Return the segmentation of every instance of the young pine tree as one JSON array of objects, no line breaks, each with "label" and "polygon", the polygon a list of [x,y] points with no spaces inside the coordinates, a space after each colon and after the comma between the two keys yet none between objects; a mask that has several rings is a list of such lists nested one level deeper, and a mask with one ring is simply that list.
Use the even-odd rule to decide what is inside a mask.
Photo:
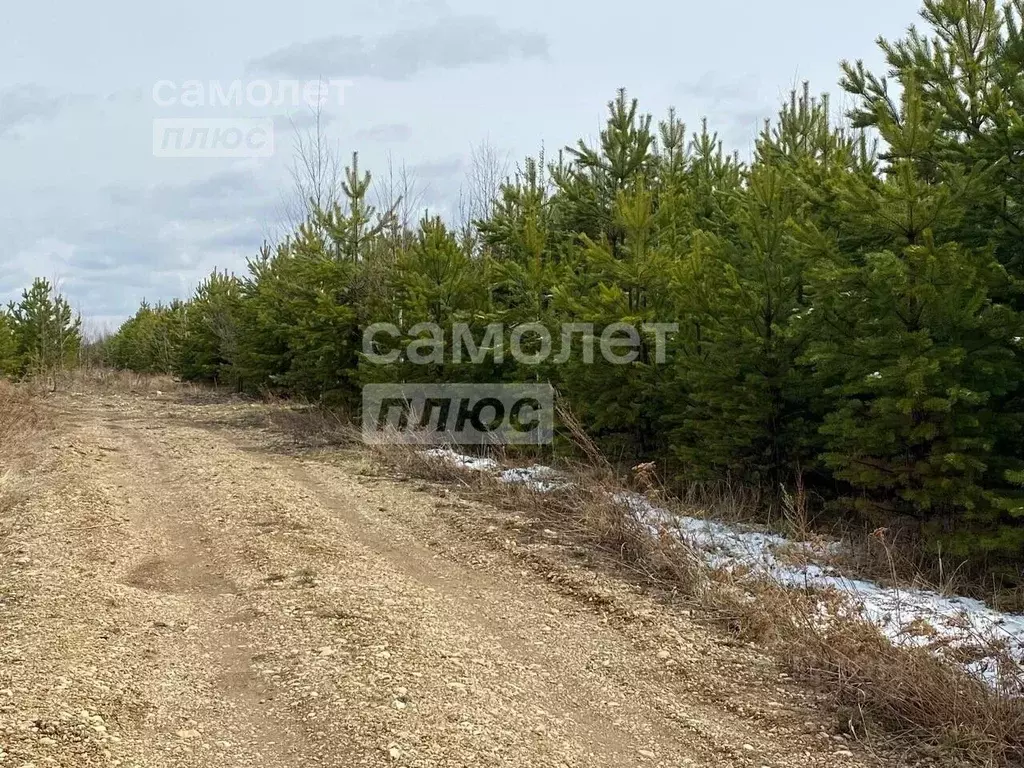
[{"label": "young pine tree", "polygon": [[[928,28],[924,31],[912,28],[901,40],[880,42],[890,74],[903,90],[918,90],[928,95],[921,106],[925,120],[937,123],[932,142],[927,148],[915,143],[911,154],[905,144],[887,147],[887,158],[912,161],[920,178],[934,182],[943,178],[943,165],[953,163],[967,170],[987,167],[993,171],[986,186],[975,188],[970,198],[963,200],[964,211],[958,222],[957,241],[973,248],[991,246],[998,262],[1008,269],[1016,282],[1024,279],[1024,82],[1024,31],[1024,0],[926,0],[921,15]],[[882,120],[899,120],[900,103],[890,92],[887,80],[868,72],[862,62],[844,63],[843,87],[860,101],[853,113],[855,124],[878,128]],[[1024,308],[1024,300],[1018,291],[1007,297],[1018,309]]]},{"label": "young pine tree", "polygon": [[744,186],[731,192],[734,199],[728,226],[699,240],[690,261],[678,272],[679,295],[693,324],[685,353],[678,361],[688,400],[677,421],[680,425],[675,436],[678,454],[691,474],[720,478],[724,475],[759,486],[772,497],[799,472],[814,468],[819,397],[805,367],[798,362],[809,339],[798,321],[811,307],[806,294],[808,255],[796,236],[806,221],[828,217],[827,199],[816,191],[827,179],[847,176],[856,164],[855,141],[831,124],[827,99],[813,99],[805,86],[802,94],[795,93],[759,138],[753,164],[744,173]]},{"label": "young pine tree", "polygon": [[1024,542],[1024,498],[1018,489],[1024,466],[1013,449],[1024,418],[1017,394],[1024,375],[1018,348],[1024,329],[1019,313],[994,298],[1006,294],[1011,280],[990,247],[967,247],[955,239],[978,194],[984,196],[991,183],[990,170],[944,163],[923,174],[919,161],[942,142],[942,115],[929,104],[930,93],[909,83],[897,114],[879,109],[877,125],[885,144],[893,149],[881,180],[850,175],[839,192],[844,235],[820,252],[810,288],[817,334],[805,360],[833,401],[821,431],[825,439],[824,461],[848,487],[848,502],[879,525],[900,517],[915,519],[955,553],[1019,553]]},{"label": "young pine tree", "polygon": [[470,329],[473,344],[482,343],[482,321],[486,315],[487,289],[483,273],[483,260],[473,257],[440,218],[425,216],[412,243],[399,258],[394,270],[390,290],[395,302],[389,315],[381,319],[398,326],[403,335],[398,339],[381,338],[380,354],[395,348],[404,350],[394,365],[385,367],[367,364],[364,369],[365,380],[409,382],[442,381],[495,381],[490,359],[477,364],[469,360],[468,351],[461,352],[461,362],[454,362],[455,328],[460,325]]},{"label": "young pine tree", "polygon": [[240,298],[240,281],[233,275],[215,271],[197,288],[193,297],[183,309],[182,337],[175,363],[176,370],[184,380],[218,382],[231,381],[237,383],[237,378],[232,367],[238,356],[238,318]]},{"label": "young pine tree", "polygon": [[16,342],[13,319],[4,308],[0,308],[0,376],[13,376],[17,365]]},{"label": "young pine tree", "polygon": [[75,363],[81,342],[81,318],[74,313],[66,299],[54,289],[48,281],[37,278],[30,287],[24,291],[20,302],[9,304],[9,312],[13,325],[15,354],[14,371],[16,375],[45,375],[65,369]]}]

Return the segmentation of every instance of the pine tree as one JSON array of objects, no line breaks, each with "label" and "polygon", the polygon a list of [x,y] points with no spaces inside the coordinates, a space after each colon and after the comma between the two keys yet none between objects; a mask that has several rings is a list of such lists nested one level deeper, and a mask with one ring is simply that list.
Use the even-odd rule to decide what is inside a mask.
[{"label": "pine tree", "polygon": [[238,333],[240,293],[240,282],[235,276],[215,271],[199,285],[183,313],[182,336],[175,362],[175,370],[184,380],[239,383],[232,367],[238,357]]},{"label": "pine tree", "polygon": [[284,393],[299,394],[330,403],[354,407],[358,394],[362,328],[372,322],[372,313],[388,303],[378,294],[383,280],[377,259],[394,251],[394,243],[386,240],[394,234],[396,201],[389,210],[379,213],[366,200],[372,177],[359,171],[357,154],[346,170],[342,200],[325,209],[316,206],[294,234],[273,248],[265,245],[258,256],[249,262],[249,275],[241,282],[233,340],[232,375],[250,389],[267,387]]},{"label": "pine tree", "polygon": [[396,221],[396,210],[402,201],[394,201],[390,209],[379,214],[374,206],[370,205],[366,199],[373,179],[369,172],[359,174],[358,153],[353,153],[352,164],[345,169],[345,179],[342,184],[344,204],[336,202],[328,209],[314,208],[310,220],[299,228],[310,230],[304,241],[316,242],[326,249],[325,253],[337,261],[363,262],[374,247],[376,239],[388,233],[393,233]]},{"label": "pine tree", "polygon": [[558,209],[561,226],[573,233],[584,234],[596,241],[607,240],[615,256],[623,235],[615,220],[614,209],[620,193],[633,187],[651,173],[655,158],[655,136],[651,129],[652,116],[638,113],[637,99],[628,100],[625,89],[620,89],[615,99],[608,103],[609,116],[605,128],[600,132],[599,147],[590,147],[581,139],[576,146],[565,149],[570,161],[552,166],[551,170],[554,183],[558,189]]},{"label": "pine tree", "polygon": [[[554,303],[561,317],[593,327],[593,336],[576,341],[561,376],[562,388],[577,411],[576,415],[600,437],[620,434],[628,439],[627,448],[645,455],[659,446],[658,435],[665,393],[661,366],[658,361],[659,332],[648,327],[652,324],[673,324],[674,312],[670,283],[673,254],[657,243],[654,194],[638,185],[634,190],[620,192],[614,207],[614,225],[619,233],[617,246],[607,239],[597,242],[584,235],[575,275],[554,288]],[[618,349],[605,342],[616,338],[624,344]]]},{"label": "pine tree", "polygon": [[17,360],[17,346],[13,318],[0,306],[0,376],[10,376],[16,374]]},{"label": "pine tree", "polygon": [[[550,221],[570,238],[553,251],[559,255],[558,272],[548,268],[549,278],[561,277],[550,289],[551,306],[558,318],[571,325],[593,326],[593,336],[573,339],[571,331],[560,343],[572,343],[566,363],[545,373],[556,382],[576,414],[600,439],[626,443],[614,448],[647,453],[657,444],[660,391],[656,379],[654,335],[638,332],[644,323],[672,323],[668,298],[668,266],[672,254],[659,245],[657,235],[660,185],[658,180],[659,148],[650,115],[639,113],[637,100],[629,100],[623,88],[608,105],[608,118],[596,148],[582,142],[566,149],[567,159],[550,168],[555,191],[550,203]],[[684,163],[681,149],[672,142],[684,128],[669,114],[669,163]],[[601,349],[601,338],[616,339],[636,346],[636,360],[625,362],[632,354],[626,346],[609,349],[621,362],[607,360]],[[537,283],[545,271],[538,252],[534,265],[528,267]],[[559,237],[549,237],[557,245]]]},{"label": "pine tree", "polygon": [[168,306],[161,303],[152,306],[144,300],[134,316],[122,324],[117,334],[105,344],[106,359],[112,366],[141,372],[169,374],[177,372],[178,359],[182,342],[185,308],[185,303],[174,299]]},{"label": "pine tree", "polygon": [[907,517],[946,535],[937,539],[960,553],[989,550],[1018,551],[1024,542],[1024,496],[1013,486],[1023,477],[1021,463],[1008,448],[1018,438],[1024,415],[1019,407],[1010,407],[1024,377],[1017,341],[1024,333],[1020,314],[994,298],[1007,294],[1010,278],[990,247],[967,247],[955,240],[976,199],[991,187],[993,170],[945,163],[922,172],[920,163],[942,140],[942,117],[929,105],[930,93],[909,82],[897,113],[880,111],[877,126],[890,152],[882,180],[850,176],[839,190],[843,236],[821,251],[811,288],[818,336],[806,356],[822,386],[834,399],[821,431],[826,440],[824,461],[849,486],[851,503],[876,523]]},{"label": "pine tree", "polygon": [[[1020,77],[1024,67],[1024,0],[926,0],[921,14],[930,35],[913,28],[902,40],[880,42],[890,72],[902,89],[921,91],[923,120],[936,123],[931,146],[914,145],[911,155],[906,145],[889,145],[884,159],[912,161],[920,178],[930,181],[941,181],[944,164],[953,163],[968,171],[988,167],[994,171],[987,188],[976,188],[959,221],[958,241],[969,247],[993,246],[996,258],[1017,281],[1024,279],[1024,78]],[[890,92],[888,80],[868,72],[862,62],[844,63],[843,87],[861,101],[852,114],[856,125],[878,128],[881,122],[900,119],[900,103]],[[1024,308],[1019,291],[1010,298],[1018,309]]]},{"label": "pine tree", "polygon": [[396,348],[403,351],[397,363],[385,370],[373,365],[364,367],[365,380],[386,380],[406,382],[443,381],[494,381],[496,377],[490,361],[474,364],[468,358],[468,350],[460,352],[461,362],[454,362],[455,330],[458,325],[468,328],[474,344],[481,341],[488,299],[487,286],[484,279],[484,262],[469,252],[439,217],[425,216],[409,248],[400,256],[393,272],[390,290],[395,302],[393,310],[386,320],[398,326],[404,334],[401,338],[382,342],[380,354]]},{"label": "pine tree", "polygon": [[[487,255],[479,266],[488,289],[489,312],[482,319],[501,324],[505,329],[504,343],[508,345],[513,329],[538,324],[557,337],[560,316],[553,304],[555,292],[569,276],[572,268],[573,237],[556,226],[551,186],[543,155],[538,158],[528,158],[502,187],[499,198],[493,204],[490,218],[477,223]],[[547,361],[539,365],[521,364],[508,358],[497,377],[511,380],[550,381],[557,385],[560,379],[558,371]],[[523,351],[528,355],[536,354],[542,341],[536,333],[523,335]]]},{"label": "pine tree", "polygon": [[30,287],[23,292],[21,302],[9,304],[9,312],[13,322],[15,354],[14,370],[16,375],[48,375],[65,369],[75,363],[81,342],[81,318],[75,315],[66,299],[55,290],[47,280],[37,278]]},{"label": "pine tree", "polygon": [[237,344],[232,362],[232,373],[241,388],[246,391],[281,388],[290,363],[290,356],[286,332],[291,316],[283,287],[283,265],[291,256],[290,238],[274,248],[264,244],[258,255],[247,262],[248,274],[240,280],[239,299],[237,310]]},{"label": "pine tree", "polygon": [[827,99],[814,99],[805,85],[763,130],[752,166],[743,172],[743,187],[733,189],[728,225],[699,239],[690,261],[677,271],[677,290],[695,324],[679,363],[688,401],[674,418],[676,450],[689,473],[715,478],[725,475],[762,487],[773,496],[798,473],[814,469],[819,399],[807,371],[798,362],[810,337],[799,326],[799,319],[811,309],[806,293],[808,255],[796,236],[805,222],[828,219],[830,205],[818,190],[828,179],[847,176],[857,164],[856,141],[831,124]]}]

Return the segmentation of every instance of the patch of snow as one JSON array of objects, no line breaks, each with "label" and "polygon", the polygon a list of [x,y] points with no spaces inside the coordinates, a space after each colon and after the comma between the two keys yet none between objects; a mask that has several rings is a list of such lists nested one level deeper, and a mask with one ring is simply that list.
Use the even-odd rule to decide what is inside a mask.
[{"label": "patch of snow", "polygon": [[[989,655],[962,665],[970,673],[996,687],[1015,684],[1015,692],[1024,695],[1024,615],[1003,613],[992,609],[980,601],[964,597],[945,596],[929,590],[885,587],[871,581],[846,577],[832,567],[812,562],[815,556],[821,559],[842,550],[842,542],[833,541],[823,545],[793,541],[783,536],[712,520],[677,515],[652,503],[646,496],[632,492],[619,492],[612,497],[655,535],[668,530],[690,545],[710,568],[764,577],[794,588],[831,589],[843,595],[861,614],[881,630],[894,645],[928,647],[940,652],[975,649],[979,646],[1002,648],[1004,659]],[[544,465],[505,469],[492,459],[469,457],[444,448],[424,452],[429,455],[469,469],[495,471],[502,482],[525,485],[539,492],[549,492],[569,485],[560,472]],[[793,563],[782,554],[793,551],[795,546],[807,564]],[[1011,661],[1011,669],[1004,669],[1006,660]]]},{"label": "patch of snow", "polygon": [[[638,494],[621,492],[615,498],[654,532],[666,529],[674,532],[701,554],[706,564],[713,568],[734,571],[739,569],[796,588],[832,589],[846,596],[870,622],[880,628],[893,644],[954,650],[975,648],[979,646],[1003,648],[1007,659],[1012,660],[1016,669],[1002,670],[1000,657],[990,656],[978,659],[965,666],[968,671],[997,687],[1005,680],[1018,686],[1024,678],[1024,615],[998,612],[975,599],[956,596],[948,597],[929,590],[885,587],[867,580],[848,578],[829,566],[792,563],[778,557],[783,550],[799,546],[809,555],[815,545],[794,542],[780,535],[761,532],[710,520],[675,515]],[[838,542],[831,542],[829,549],[834,549]]]},{"label": "patch of snow", "polygon": [[502,471],[498,477],[504,483],[525,485],[531,489],[543,493],[549,492],[567,487],[568,483],[562,478],[562,474],[550,467],[542,465],[535,465],[528,467],[512,468]]},{"label": "patch of snow", "polygon": [[448,448],[436,448],[424,451],[422,455],[448,463],[460,468],[481,471],[488,471],[497,470],[500,466],[497,461],[489,458],[467,456],[456,452]]}]

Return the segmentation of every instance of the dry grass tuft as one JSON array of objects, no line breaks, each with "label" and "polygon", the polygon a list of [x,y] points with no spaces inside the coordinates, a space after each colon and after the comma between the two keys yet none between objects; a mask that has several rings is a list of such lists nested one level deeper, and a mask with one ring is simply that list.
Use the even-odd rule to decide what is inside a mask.
[{"label": "dry grass tuft", "polygon": [[[823,626],[818,612],[790,610],[785,632],[778,637],[777,647],[786,648],[782,655],[794,672],[825,687],[833,694],[843,730],[853,735],[869,735],[871,731],[908,735],[942,753],[974,764],[1007,766],[1024,764],[1024,701],[1018,695],[989,686],[926,648],[893,645],[876,627],[858,615],[832,616]],[[785,610],[787,596],[783,595],[781,608]]]},{"label": "dry grass tuft", "polygon": [[1010,766],[1024,765],[1024,700],[1007,689],[994,688],[964,672],[925,647],[895,646],[871,623],[851,610],[840,595],[784,588],[774,583],[737,583],[719,578],[704,595],[703,608],[726,629],[745,641],[755,642],[773,651],[795,677],[812,683],[832,696],[838,731],[850,737],[879,743],[899,741],[921,751],[971,765]]},{"label": "dry grass tuft", "polygon": [[267,415],[271,425],[291,436],[297,444],[309,448],[346,447],[360,443],[360,434],[345,413],[306,402],[283,402],[270,399],[266,401],[268,407]]},{"label": "dry grass tuft", "polygon": [[6,536],[11,523],[10,516],[16,505],[25,499],[30,490],[25,479],[24,472],[32,463],[32,459],[39,446],[39,440],[47,426],[47,418],[37,399],[27,386],[15,385],[0,379],[0,541]]},{"label": "dry grass tuft", "polygon": [[9,468],[25,457],[27,450],[45,424],[44,415],[32,393],[27,387],[12,384],[0,379],[0,467]]},{"label": "dry grass tuft", "polygon": [[[577,544],[603,555],[649,583],[694,596],[701,588],[706,574],[691,548],[667,531],[654,535],[647,524],[638,519],[616,496],[622,489],[613,468],[570,414],[561,414],[562,423],[587,461],[568,465],[562,472],[570,481],[541,493],[529,484],[504,483],[495,474],[448,460],[429,451],[430,446],[395,441],[371,446],[377,460],[401,474],[457,487],[464,495],[524,514],[541,525],[559,532]],[[507,458],[502,446],[488,447],[480,459],[504,465]]]}]

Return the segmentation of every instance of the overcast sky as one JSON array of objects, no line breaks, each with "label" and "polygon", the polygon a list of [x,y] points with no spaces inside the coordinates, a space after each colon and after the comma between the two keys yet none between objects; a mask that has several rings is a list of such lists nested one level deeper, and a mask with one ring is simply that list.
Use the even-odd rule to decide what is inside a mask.
[{"label": "overcast sky", "polygon": [[[145,297],[151,301],[187,295],[214,266],[240,271],[267,234],[277,230],[290,186],[287,172],[297,127],[309,119],[309,107],[292,101],[281,82],[335,78],[351,84],[327,91],[327,133],[345,155],[358,150],[363,168],[382,169],[388,156],[412,169],[431,207],[441,213],[454,210],[471,147],[487,141],[514,161],[546,145],[549,154],[580,137],[595,137],[615,88],[623,87],[658,119],[672,104],[691,128],[705,115],[732,147],[746,152],[761,118],[770,115],[793,86],[810,79],[812,90],[838,92],[839,60],[862,58],[878,70],[881,62],[874,40],[880,34],[893,38],[917,20],[918,0],[865,0],[855,5],[828,0],[717,0],[644,0],[628,4],[591,0],[388,0],[354,3],[343,0],[184,0],[150,3],[137,0],[34,0],[30,3],[5,3],[0,41],[0,301],[16,297],[35,275],[55,279],[93,327],[116,327]],[[273,119],[274,154],[227,157],[168,157],[154,151],[154,120]],[[226,93],[233,82],[266,82],[286,97],[284,105],[211,106],[209,85],[216,81]],[[179,103],[186,81],[202,82],[206,104],[196,107]]]}]

